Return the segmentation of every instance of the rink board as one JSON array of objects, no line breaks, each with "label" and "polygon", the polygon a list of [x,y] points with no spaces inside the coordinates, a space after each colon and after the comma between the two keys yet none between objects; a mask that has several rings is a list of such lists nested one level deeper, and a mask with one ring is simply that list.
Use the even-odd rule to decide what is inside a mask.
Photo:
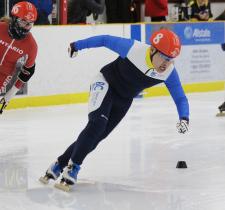
[{"label": "rink board", "polygon": [[[137,24],[133,25],[127,24],[92,25],[80,26],[73,25],[61,26],[38,26],[34,27],[33,32],[39,46],[39,50],[36,65],[36,70],[35,74],[28,84],[27,94],[14,99],[9,104],[8,109],[15,108],[42,106],[87,102],[88,97],[89,85],[92,79],[101,69],[106,64],[118,57],[117,54],[104,47],[80,51],[78,56],[74,59],[70,59],[67,54],[67,48],[70,42],[96,35],[107,34],[135,39],[148,43],[148,37],[156,30],[161,27],[167,27],[179,34],[183,45],[180,56],[175,60],[175,65],[186,92],[200,92],[224,90],[225,73],[224,68],[225,64],[224,53],[221,48],[221,45],[224,41],[224,22],[218,22],[216,23],[175,23],[153,24]],[[158,86],[148,89],[143,92],[143,97],[167,95],[168,93],[163,84]]]}]

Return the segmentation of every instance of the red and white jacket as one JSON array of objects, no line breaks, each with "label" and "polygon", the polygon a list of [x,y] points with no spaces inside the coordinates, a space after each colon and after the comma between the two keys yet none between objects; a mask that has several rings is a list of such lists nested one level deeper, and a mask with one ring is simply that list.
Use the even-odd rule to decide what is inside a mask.
[{"label": "red and white jacket", "polygon": [[4,22],[0,22],[0,89],[6,86],[9,82],[16,70],[16,66],[18,62],[21,62],[24,66],[28,68],[33,66],[35,64],[35,60],[37,55],[37,44],[34,38],[30,32],[24,39],[19,40],[13,39],[9,36],[8,31],[8,23]]},{"label": "red and white jacket", "polygon": [[145,16],[154,17],[167,16],[168,14],[168,0],[145,0]]}]

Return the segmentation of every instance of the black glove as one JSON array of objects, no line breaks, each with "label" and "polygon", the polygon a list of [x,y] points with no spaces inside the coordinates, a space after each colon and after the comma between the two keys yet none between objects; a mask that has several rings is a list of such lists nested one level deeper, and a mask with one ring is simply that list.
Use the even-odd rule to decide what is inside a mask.
[{"label": "black glove", "polygon": [[0,104],[0,114],[2,114],[4,109],[5,109],[8,103],[5,99],[4,96],[2,99],[1,97]]},{"label": "black glove", "polygon": [[225,50],[225,43],[223,43],[222,45],[221,43],[221,47],[224,52]]},{"label": "black glove", "polygon": [[68,48],[68,53],[70,58],[76,57],[78,54],[78,52],[74,46],[74,43],[70,43],[69,47]]}]

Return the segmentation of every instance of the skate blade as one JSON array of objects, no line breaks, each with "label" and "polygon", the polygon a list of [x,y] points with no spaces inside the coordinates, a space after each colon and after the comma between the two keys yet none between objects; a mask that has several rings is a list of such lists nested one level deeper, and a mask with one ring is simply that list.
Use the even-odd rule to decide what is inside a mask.
[{"label": "skate blade", "polygon": [[44,177],[40,177],[39,180],[41,183],[45,184],[45,185],[49,183],[49,178],[45,176]]},{"label": "skate blade", "polygon": [[217,117],[221,117],[225,116],[225,112],[221,112],[216,114]]},{"label": "skate blade", "polygon": [[66,192],[70,192],[71,190],[71,185],[69,185],[64,182],[59,182],[61,183],[57,183],[53,186],[56,188]]}]

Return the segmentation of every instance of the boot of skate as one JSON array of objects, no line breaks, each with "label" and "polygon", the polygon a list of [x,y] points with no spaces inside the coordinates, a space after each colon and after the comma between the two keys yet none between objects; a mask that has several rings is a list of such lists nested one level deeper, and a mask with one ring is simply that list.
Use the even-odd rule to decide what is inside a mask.
[{"label": "boot of skate", "polygon": [[50,179],[56,180],[60,175],[62,172],[63,171],[58,162],[59,161],[56,161],[52,163],[47,170],[44,176],[39,178],[39,181],[44,184],[48,184]]},{"label": "boot of skate", "polygon": [[70,185],[74,185],[75,184],[77,180],[77,176],[80,169],[80,166],[79,165],[72,162],[72,160],[70,160],[67,167],[64,170],[63,175],[62,173],[62,178],[64,181],[65,182]]},{"label": "boot of skate", "polygon": [[49,166],[49,167],[46,172],[46,175],[51,179],[52,179],[56,180],[60,175],[62,171],[62,170],[58,162],[58,161],[54,162]]}]

